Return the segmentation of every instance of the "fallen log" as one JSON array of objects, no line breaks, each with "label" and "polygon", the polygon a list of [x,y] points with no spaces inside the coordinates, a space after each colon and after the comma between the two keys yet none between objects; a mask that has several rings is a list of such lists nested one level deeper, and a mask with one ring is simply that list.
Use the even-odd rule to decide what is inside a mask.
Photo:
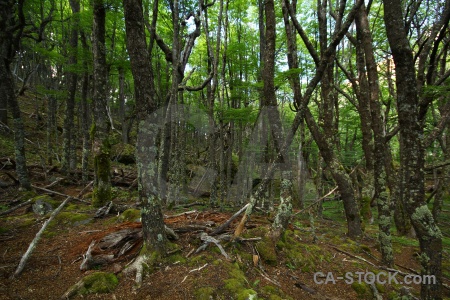
[{"label": "fallen log", "polygon": [[14,277],[19,276],[23,270],[31,254],[34,250],[41,237],[42,234],[51,221],[56,217],[62,209],[62,208],[73,198],[69,196],[59,205],[57,209],[55,209],[39,231],[36,235],[32,242],[30,244],[26,252],[21,259],[21,260],[13,276]]}]

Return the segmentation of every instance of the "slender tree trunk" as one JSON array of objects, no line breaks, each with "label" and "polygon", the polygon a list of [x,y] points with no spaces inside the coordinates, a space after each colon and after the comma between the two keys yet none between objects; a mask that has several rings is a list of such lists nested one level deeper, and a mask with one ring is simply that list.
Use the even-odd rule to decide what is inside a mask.
[{"label": "slender tree trunk", "polygon": [[[144,19],[141,0],[124,0],[123,3],[125,18],[127,42],[127,48],[130,58],[132,74],[134,79],[136,106],[136,111],[138,112],[139,130],[136,148],[138,172],[139,190],[140,199],[143,203],[143,208],[141,213],[142,217],[144,240],[147,252],[156,251],[157,255],[165,255],[168,244],[168,242],[164,228],[164,222],[161,207],[161,202],[158,196],[157,184],[156,145],[156,138],[158,130],[155,120],[150,121],[146,118],[152,117],[157,108],[153,78],[153,71],[151,63],[151,58],[148,52],[144,27]],[[151,33],[150,42],[150,52],[152,49],[154,33]],[[153,14],[154,21],[156,24],[156,16]]]},{"label": "slender tree trunk", "polygon": [[94,92],[93,96],[94,108],[94,118],[91,133],[94,161],[94,170],[95,174],[93,198],[92,200],[94,207],[101,207],[111,200],[111,190],[110,153],[111,147],[109,139],[110,124],[108,118],[106,92],[107,75],[106,64],[105,41],[105,24],[106,10],[103,0],[94,0],[93,46],[94,68]]},{"label": "slender tree trunk", "polygon": [[410,217],[411,222],[418,237],[421,251],[422,275],[435,275],[437,281],[431,284],[423,282],[421,286],[421,299],[442,299],[441,289],[442,285],[442,234],[425,202],[424,175],[424,151],[422,143],[423,130],[419,116],[419,103],[415,67],[413,56],[404,28],[402,8],[400,2],[392,0],[384,0],[384,18],[388,39],[396,67],[397,106],[400,129],[400,160],[401,168],[400,179],[404,187],[403,192],[403,204]]},{"label": "slender tree trunk", "polygon": [[374,171],[374,195],[373,199],[376,201],[378,209],[379,239],[383,262],[387,266],[393,266],[393,253],[390,234],[391,220],[390,206],[388,194],[386,189],[385,150],[386,145],[384,132],[385,132],[379,99],[380,92],[378,82],[377,64],[376,64],[367,14],[364,3],[360,9],[356,18],[357,38],[363,48],[368,81],[368,89],[370,105],[371,122],[374,138],[374,151],[373,155],[375,163],[373,167]]},{"label": "slender tree trunk", "polygon": [[[68,95],[66,101],[66,106],[64,123],[63,128],[63,151],[61,165],[61,170],[65,173],[68,171],[73,169],[73,157],[70,157],[77,154],[73,152],[74,144],[76,145],[74,121],[75,111],[75,96],[76,94],[78,77],[75,71],[71,70],[66,73],[67,87]],[[78,23],[80,8],[80,4],[79,0],[70,0],[70,4],[72,11],[72,18],[71,29],[68,53],[69,51],[68,67],[73,69],[76,66],[78,53],[77,54],[78,40]]]}]

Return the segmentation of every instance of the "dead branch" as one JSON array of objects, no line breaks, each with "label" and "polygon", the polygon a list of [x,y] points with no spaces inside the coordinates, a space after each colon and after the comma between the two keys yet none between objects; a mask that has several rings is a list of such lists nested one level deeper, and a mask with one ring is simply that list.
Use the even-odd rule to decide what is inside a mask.
[{"label": "dead branch", "polygon": [[202,233],[201,236],[201,240],[204,241],[204,244],[198,248],[196,252],[194,253],[197,253],[203,250],[207,247],[209,243],[213,243],[218,247],[221,252],[221,254],[225,256],[225,258],[229,259],[229,257],[228,255],[220,244],[218,240],[210,236],[206,233]]},{"label": "dead branch", "polygon": [[226,230],[233,221],[235,219],[243,212],[244,212],[246,208],[251,204],[248,203],[237,212],[228,220],[224,223],[215,229],[211,234],[212,235],[216,235],[221,233]]},{"label": "dead branch", "polygon": [[73,198],[69,196],[59,205],[57,209],[55,209],[39,231],[36,235],[32,242],[30,244],[26,252],[23,256],[13,276],[14,277],[20,275],[24,268],[26,263],[41,237],[42,234],[45,230],[48,225],[62,209],[62,208]]},{"label": "dead branch", "polygon": [[56,185],[63,180],[65,179],[62,177],[58,177],[57,179],[48,185],[43,188],[46,188],[47,189]]},{"label": "dead branch", "polygon": [[83,196],[84,193],[86,189],[87,189],[91,186],[93,185],[94,181],[91,181],[90,183],[83,188],[77,196],[79,199],[82,195]]},{"label": "dead branch", "polygon": [[90,204],[90,202],[77,198],[79,197],[74,197],[66,194],[55,191],[40,187],[34,185],[30,185],[34,188],[38,190],[45,191],[45,192],[54,194],[66,197],[71,197],[71,199],[82,202],[88,204]]},{"label": "dead branch", "polygon": [[26,201],[6,211],[0,212],[0,216],[9,214],[10,213],[20,208],[29,204],[31,204],[32,200],[33,199],[30,199]]},{"label": "dead branch", "polygon": [[185,216],[191,214],[197,213],[197,210],[191,210],[193,211],[189,211],[181,213],[174,215],[168,216],[164,216],[165,219],[173,218],[181,216]]}]

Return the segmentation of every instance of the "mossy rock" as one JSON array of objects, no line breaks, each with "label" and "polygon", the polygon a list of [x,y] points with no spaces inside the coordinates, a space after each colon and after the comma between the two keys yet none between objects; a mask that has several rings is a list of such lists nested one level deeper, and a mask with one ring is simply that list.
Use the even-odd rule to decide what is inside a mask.
[{"label": "mossy rock", "polygon": [[41,216],[45,215],[53,210],[59,206],[59,203],[51,198],[50,196],[46,195],[41,195],[31,199],[33,204],[32,205],[32,209],[34,213]]},{"label": "mossy rock", "polygon": [[95,272],[84,277],[77,283],[71,287],[65,295],[67,298],[73,296],[77,294],[80,295],[94,294],[101,293],[109,293],[115,290],[118,284],[118,280],[116,276],[112,273],[102,272]]},{"label": "mossy rock", "polygon": [[124,222],[135,222],[140,221],[141,215],[141,210],[131,208],[126,210],[119,216],[119,221]]},{"label": "mossy rock", "polygon": [[264,237],[261,241],[256,244],[256,248],[261,257],[262,260],[269,265],[274,266],[278,265],[277,264],[277,255],[275,249],[275,245],[273,241],[269,238],[268,237]]}]

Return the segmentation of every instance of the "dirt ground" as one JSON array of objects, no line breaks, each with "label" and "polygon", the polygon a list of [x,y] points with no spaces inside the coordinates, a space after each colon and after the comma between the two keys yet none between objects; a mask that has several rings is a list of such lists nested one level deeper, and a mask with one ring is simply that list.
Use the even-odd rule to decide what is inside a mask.
[{"label": "dirt ground", "polygon": [[[230,287],[230,274],[237,274],[235,268],[245,275],[243,288],[256,291],[259,299],[372,299],[373,295],[368,285],[363,292],[357,285],[348,284],[338,279],[336,283],[318,284],[314,282],[314,272],[331,272],[337,276],[346,272],[357,272],[380,271],[380,254],[377,248],[376,234],[368,230],[365,237],[354,243],[345,238],[345,230],[340,223],[330,220],[317,221],[313,232],[307,218],[295,217],[289,228],[291,239],[303,247],[298,250],[298,261],[291,260],[297,255],[295,251],[288,252],[289,245],[277,245],[275,263],[266,263],[254,245],[259,241],[227,242],[222,243],[230,258],[226,259],[213,244],[204,251],[191,253],[201,245],[198,231],[179,232],[179,239],[175,242],[180,250],[172,261],[156,266],[150,274],[145,274],[141,288],[136,288],[133,274],[122,272],[138,252],[138,247],[127,257],[93,270],[80,271],[80,263],[92,240],[98,240],[110,233],[127,228],[140,228],[139,222],[121,222],[115,214],[99,219],[92,218],[78,224],[58,224],[49,229],[51,234],[44,235],[33,252],[22,274],[15,278],[11,277],[24,253],[47,217],[39,217],[25,207],[0,218],[0,299],[60,299],[68,289],[87,275],[99,271],[115,273],[119,280],[118,286],[111,293],[77,296],[73,298],[100,299],[240,299],[239,292]],[[170,218],[184,210],[166,211],[166,224],[175,230],[193,225],[216,227],[229,219],[238,208],[224,212],[209,210],[199,207],[184,208],[191,213]],[[396,248],[395,255],[396,269],[406,273],[420,269],[417,257],[418,247],[401,245]],[[258,228],[268,227],[271,216],[255,215],[247,224],[244,234],[249,237],[257,237]],[[375,286],[383,299],[393,299],[401,295],[402,285]],[[1,202],[5,205],[17,196],[18,191],[3,191]],[[85,204],[76,203],[78,211],[93,216],[96,211]],[[206,286],[214,291],[205,298],[199,291]],[[74,195],[79,191],[74,187],[66,187],[61,191]],[[418,296],[419,286],[411,284],[411,292]],[[228,228],[231,234],[236,225],[236,221]],[[60,196],[52,195],[59,203],[64,199]],[[258,264],[251,259],[258,255]],[[327,278],[317,277],[323,281]],[[443,282],[449,284],[448,278]],[[446,297],[450,295],[446,289]]]}]

